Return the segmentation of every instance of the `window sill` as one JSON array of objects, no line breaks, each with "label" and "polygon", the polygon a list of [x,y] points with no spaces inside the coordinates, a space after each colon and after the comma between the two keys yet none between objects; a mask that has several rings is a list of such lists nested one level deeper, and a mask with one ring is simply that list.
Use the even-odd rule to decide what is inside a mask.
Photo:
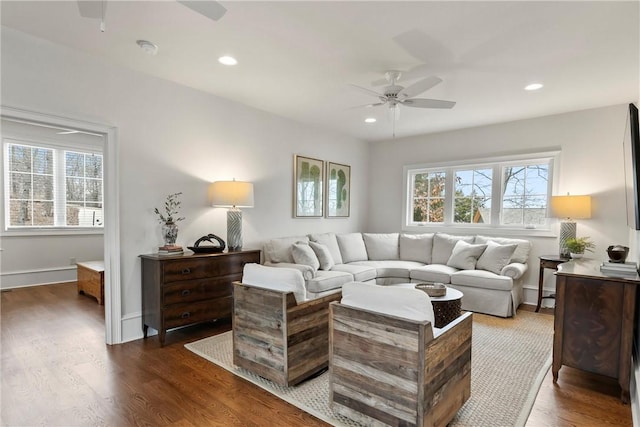
[{"label": "window sill", "polygon": [[455,234],[477,235],[475,234],[485,235],[511,237],[521,236],[522,237],[531,237],[554,238],[558,237],[556,232],[549,228],[521,228],[493,227],[479,226],[475,227],[459,225],[437,225],[429,224],[427,225],[406,225],[401,228],[403,232],[412,232],[422,233],[439,232]]},{"label": "window sill", "polygon": [[13,230],[5,230],[0,232],[0,236],[5,238],[12,237],[45,236],[62,236],[85,235],[104,235],[104,228],[83,228],[73,229],[51,228],[39,228],[37,229]]}]

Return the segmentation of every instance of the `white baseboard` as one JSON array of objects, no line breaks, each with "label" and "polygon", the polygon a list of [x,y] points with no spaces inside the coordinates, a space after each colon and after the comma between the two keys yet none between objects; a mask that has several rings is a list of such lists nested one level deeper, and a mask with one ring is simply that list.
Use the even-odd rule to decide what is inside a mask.
[{"label": "white baseboard", "polygon": [[[142,314],[139,312],[123,316],[121,320],[122,330],[122,343],[123,343],[143,338],[142,321]],[[148,335],[154,335],[157,333],[152,329],[150,329]]]},{"label": "white baseboard", "polygon": [[0,289],[9,289],[34,286],[76,281],[77,279],[77,269],[74,264],[73,266],[56,267],[52,268],[4,272],[0,273]]},{"label": "white baseboard", "polygon": [[[523,287],[524,291],[524,298],[523,303],[532,305],[537,307],[538,290],[537,286],[533,287],[533,286],[526,285]],[[550,299],[543,299],[541,305],[542,307],[553,308],[555,304],[554,300]],[[556,292],[554,289],[543,289],[543,296],[548,296]]]}]

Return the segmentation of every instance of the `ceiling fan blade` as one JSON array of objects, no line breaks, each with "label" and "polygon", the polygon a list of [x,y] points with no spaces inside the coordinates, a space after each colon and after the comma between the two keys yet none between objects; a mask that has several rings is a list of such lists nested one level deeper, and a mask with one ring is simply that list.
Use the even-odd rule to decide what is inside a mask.
[{"label": "ceiling fan blade", "polygon": [[359,91],[368,95],[373,96],[380,98],[384,98],[386,97],[382,94],[376,92],[367,88],[351,84],[349,84],[349,86]]},{"label": "ceiling fan blade", "polygon": [[400,101],[402,105],[410,107],[419,108],[447,109],[452,109],[456,104],[456,102],[452,101],[439,100],[431,99],[417,98],[412,99],[408,99]]},{"label": "ceiling fan blade", "polygon": [[442,82],[442,79],[432,76],[421,80],[401,90],[398,94],[398,98],[411,98],[422,93],[438,84]]},{"label": "ceiling fan blade", "polygon": [[80,15],[82,17],[86,18],[101,19],[106,11],[107,2],[103,0],[78,0],[77,3]]},{"label": "ceiling fan blade", "polygon": [[210,0],[176,0],[181,4],[206,17],[212,20],[216,21],[223,17],[228,10],[216,1]]},{"label": "ceiling fan blade", "polygon": [[387,104],[384,102],[381,102],[377,103],[361,105],[350,107],[347,109],[352,109],[369,108],[383,105]]}]

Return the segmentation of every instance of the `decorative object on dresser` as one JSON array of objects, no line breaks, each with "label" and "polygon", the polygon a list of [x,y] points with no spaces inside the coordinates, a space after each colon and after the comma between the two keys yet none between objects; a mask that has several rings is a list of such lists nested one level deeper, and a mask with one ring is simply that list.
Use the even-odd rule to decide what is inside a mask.
[{"label": "decorative object on dresser", "polygon": [[[195,242],[194,246],[188,246],[188,250],[189,249],[196,253],[219,253],[223,252],[226,246],[225,242],[220,238],[213,234],[209,234],[200,238]],[[201,246],[202,242],[208,242],[212,244],[210,245],[205,244]],[[216,244],[212,243],[214,239],[218,243]]]},{"label": "decorative object on dresser", "polygon": [[293,204],[293,216],[296,218],[303,217],[323,217],[323,195],[324,161],[302,156],[294,155]]},{"label": "decorative object on dresser", "polygon": [[561,366],[565,365],[617,379],[621,389],[621,399],[623,403],[629,403],[631,366],[636,296],[640,278],[637,274],[627,277],[613,277],[602,273],[598,268],[598,262],[573,261],[559,265],[556,284],[557,289],[554,328],[553,365],[552,370],[554,382],[558,382],[558,374]]},{"label": "decorative object on dresser", "polygon": [[577,226],[574,219],[586,219],[591,217],[591,197],[587,195],[573,196],[568,194],[565,196],[552,196],[551,201],[551,211],[553,217],[563,219],[561,223],[560,230],[559,252],[561,256],[568,258],[570,255],[567,246],[567,241],[572,238],[576,238],[576,232]]},{"label": "decorative object on dresser", "polygon": [[179,193],[174,193],[167,196],[164,206],[164,214],[157,208],[154,209],[159,221],[162,225],[162,234],[164,242],[164,246],[169,247],[174,247],[177,238],[178,232],[177,222],[184,220],[184,217],[178,217],[181,204],[179,197],[182,193],[178,192]]},{"label": "decorative object on dresser", "polygon": [[638,274],[638,267],[637,263],[633,262],[622,263],[616,262],[603,262],[600,267],[601,272],[606,275],[616,275],[625,277],[630,276],[632,277]]},{"label": "decorative object on dresser", "polygon": [[104,304],[104,261],[88,261],[86,262],[77,262],[77,290],[79,294],[81,293],[95,297],[100,305]]},{"label": "decorative object on dresser", "polygon": [[593,252],[593,248],[595,248],[595,244],[591,241],[589,237],[581,237],[569,238],[566,242],[566,246],[572,259],[577,259],[582,258],[586,251]]},{"label": "decorative object on dresser", "polygon": [[241,280],[244,265],[248,263],[260,263],[260,250],[248,250],[228,253],[206,254],[161,255],[155,254],[140,255],[142,264],[142,310],[143,332],[146,339],[149,326],[158,331],[160,342],[164,346],[166,331],[170,329],[213,320],[231,317],[232,303],[232,282]]},{"label": "decorative object on dresser", "polygon": [[243,242],[242,233],[242,211],[238,208],[252,208],[254,205],[254,197],[253,184],[249,182],[237,181],[235,179],[232,181],[217,181],[212,184],[210,189],[211,193],[213,207],[224,207],[229,208],[227,212],[227,241],[229,251],[237,251],[242,249]]},{"label": "decorative object on dresser", "polygon": [[620,263],[624,264],[629,252],[629,248],[625,246],[619,245],[612,245],[607,248],[607,253],[609,257],[609,263]]},{"label": "decorative object on dresser", "polygon": [[327,172],[326,181],[327,185],[326,204],[326,217],[331,218],[350,217],[350,199],[351,187],[350,166],[331,162],[327,162]]},{"label": "decorative object on dresser", "polygon": [[544,272],[545,269],[551,269],[555,271],[557,270],[559,265],[570,260],[570,258],[566,258],[558,255],[543,255],[539,257],[540,261],[539,271],[538,294],[538,298],[537,305],[535,310],[536,314],[540,310],[542,301],[544,299],[555,299],[555,294],[551,294],[548,296],[543,296]]}]

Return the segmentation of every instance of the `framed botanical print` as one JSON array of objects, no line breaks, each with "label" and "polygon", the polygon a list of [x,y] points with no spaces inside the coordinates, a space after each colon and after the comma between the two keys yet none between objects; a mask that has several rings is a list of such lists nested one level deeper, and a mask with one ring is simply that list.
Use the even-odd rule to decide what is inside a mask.
[{"label": "framed botanical print", "polygon": [[294,158],[294,164],[293,213],[295,218],[310,218],[323,216],[323,195],[324,162],[321,160],[295,155]]},{"label": "framed botanical print", "polygon": [[350,172],[351,166],[331,162],[327,162],[327,174],[326,178],[327,186],[326,197],[327,201],[326,212],[326,218],[350,217],[350,195],[351,191]]}]

